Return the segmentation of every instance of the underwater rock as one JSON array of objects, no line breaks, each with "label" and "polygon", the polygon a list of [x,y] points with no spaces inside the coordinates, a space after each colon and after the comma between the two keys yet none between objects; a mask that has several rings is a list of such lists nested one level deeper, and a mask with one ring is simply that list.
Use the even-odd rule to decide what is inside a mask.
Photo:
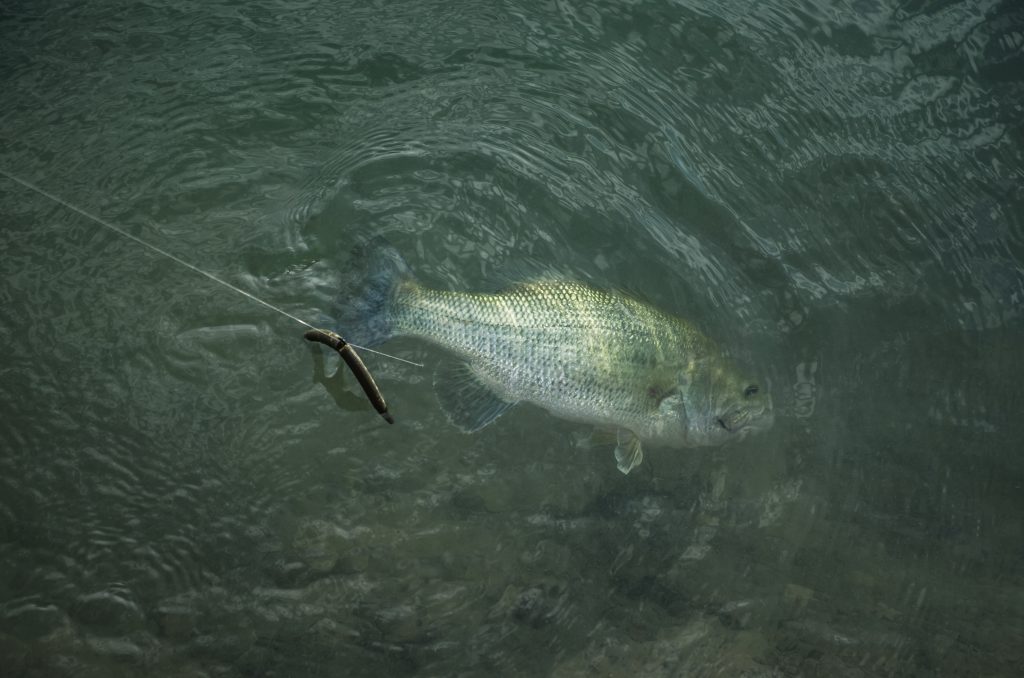
[{"label": "underwater rock", "polygon": [[196,626],[198,615],[193,609],[182,605],[162,605],[157,610],[156,618],[160,629],[161,635],[172,640],[184,640],[193,636],[196,632]]},{"label": "underwater rock", "polygon": [[61,628],[65,628],[69,622],[67,615],[54,605],[48,605],[26,604],[9,611],[3,616],[3,626],[16,636],[26,640],[31,640],[46,636]]},{"label": "underwater rock", "polygon": [[403,604],[380,610],[375,614],[373,619],[382,636],[387,642],[401,645],[423,641],[423,631],[419,614],[414,606]]},{"label": "underwater rock", "polygon": [[291,556],[296,559],[282,564],[280,575],[287,581],[294,583],[304,582],[333,573],[355,574],[364,571],[370,566],[365,548],[360,548],[359,531],[350,532],[328,521],[315,518],[302,520],[296,529],[291,544]]},{"label": "underwater rock", "polygon": [[95,630],[116,634],[123,634],[138,629],[142,624],[144,616],[139,607],[125,596],[124,592],[115,589],[100,591],[78,597],[70,610],[71,614],[78,622]]},{"label": "underwater rock", "polygon": [[749,628],[758,611],[765,608],[763,601],[746,599],[727,602],[718,610],[717,616],[722,625],[728,628],[737,630]]},{"label": "underwater rock", "polygon": [[806,606],[814,597],[814,591],[806,586],[790,583],[785,586],[783,597],[783,601],[788,604],[801,608]]},{"label": "underwater rock", "polygon": [[[585,467],[568,470],[564,464],[530,464],[526,471],[514,474],[503,473],[499,467],[489,466],[479,469],[472,475],[464,476],[461,480],[466,484],[452,493],[452,507],[463,514],[520,512],[533,513],[542,509],[560,515],[577,515],[583,512],[592,504],[602,487],[602,477],[595,469]],[[553,457],[560,452],[552,451],[547,453]],[[538,455],[546,454],[538,451]]]},{"label": "underwater rock", "polygon": [[490,617],[509,617],[519,623],[535,629],[544,628],[556,620],[559,612],[564,605],[565,592],[564,587],[556,583],[540,583],[524,587],[511,586],[507,587],[501,598],[491,611]]},{"label": "underwater rock", "polygon": [[86,639],[86,645],[95,653],[101,655],[124,660],[138,660],[144,655],[143,650],[136,644],[126,639],[120,638],[104,638],[95,637]]},{"label": "underwater rock", "polygon": [[713,619],[698,613],[683,624],[663,627],[645,639],[625,638],[622,627],[607,627],[583,652],[567,659],[555,667],[551,675],[555,678],[592,678],[596,676],[643,676],[647,678],[676,678],[680,676],[735,676],[745,678],[781,678],[783,674],[776,668],[765,665],[761,658],[770,648],[763,635],[752,631],[735,632],[715,623]]}]

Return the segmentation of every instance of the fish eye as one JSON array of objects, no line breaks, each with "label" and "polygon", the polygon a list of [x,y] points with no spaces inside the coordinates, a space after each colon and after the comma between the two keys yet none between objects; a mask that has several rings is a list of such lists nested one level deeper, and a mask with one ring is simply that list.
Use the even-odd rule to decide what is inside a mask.
[{"label": "fish eye", "polygon": [[719,417],[715,420],[721,428],[729,431],[728,427],[723,419]]},{"label": "fish eye", "polygon": [[751,384],[753,385],[748,385],[744,391],[744,396],[749,398],[759,392],[759,386],[755,384]]}]

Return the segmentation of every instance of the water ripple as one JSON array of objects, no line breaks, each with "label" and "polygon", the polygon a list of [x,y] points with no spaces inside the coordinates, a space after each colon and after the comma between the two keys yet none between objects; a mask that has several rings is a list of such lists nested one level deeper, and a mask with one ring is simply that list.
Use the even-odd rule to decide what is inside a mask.
[{"label": "water ripple", "polygon": [[[790,673],[919,672],[921,656],[954,672],[1010,673],[1019,663],[1011,606],[1019,490],[1017,337],[1024,317],[1019,14],[998,0],[901,6],[883,0],[551,3],[336,3],[259,0],[249,3],[9,4],[0,16],[4,39],[1,165],[306,318],[325,319],[343,286],[351,244],[371,234],[391,238],[430,285],[483,290],[541,269],[632,292],[694,322],[770,377],[780,416],[773,433],[732,450],[678,455],[652,449],[640,473],[620,478],[607,451],[583,451],[570,443],[577,427],[523,407],[473,437],[456,436],[437,409],[427,371],[369,357],[401,424],[383,426],[328,358],[317,361],[294,327],[3,181],[0,308],[0,543],[0,634],[33,649],[43,673],[137,661],[158,672],[333,675],[654,673],[742,672],[765,666]],[[432,364],[440,355],[411,341],[387,349]]]}]

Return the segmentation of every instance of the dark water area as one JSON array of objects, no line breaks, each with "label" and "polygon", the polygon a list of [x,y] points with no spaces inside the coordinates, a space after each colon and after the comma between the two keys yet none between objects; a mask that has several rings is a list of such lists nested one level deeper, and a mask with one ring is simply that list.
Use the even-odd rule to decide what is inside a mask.
[{"label": "dark water area", "polygon": [[466,436],[449,425],[432,392],[432,370],[444,353],[419,341],[397,339],[384,348],[425,368],[365,354],[399,422],[384,425],[331,358],[301,341],[302,326],[217,285],[0,176],[0,659],[3,676],[1017,676],[1024,661],[1024,12],[1018,2],[757,1],[509,2],[7,2],[0,5],[0,166],[302,318],[331,325],[356,240],[383,235],[427,284],[457,290],[493,289],[523,271],[544,270],[630,293],[690,321],[768,378],[777,410],[773,429],[728,448],[647,451],[643,466],[623,477],[609,451],[578,445],[587,428],[522,405],[478,433]]}]

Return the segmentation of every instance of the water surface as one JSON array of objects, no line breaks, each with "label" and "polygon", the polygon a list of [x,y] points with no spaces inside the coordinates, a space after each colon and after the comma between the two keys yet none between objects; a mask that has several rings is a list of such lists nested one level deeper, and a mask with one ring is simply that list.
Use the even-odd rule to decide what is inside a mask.
[{"label": "water surface", "polygon": [[1023,15],[1013,2],[568,2],[84,2],[6,3],[0,11],[0,166],[302,317],[330,325],[355,240],[380,235],[393,242],[428,285],[489,290],[525,271],[545,270],[631,293],[691,321],[769,378],[778,411],[772,431],[723,450],[648,450],[643,467],[622,477],[609,451],[577,447],[581,427],[523,406],[471,437],[449,425],[432,395],[432,369],[443,354],[416,341],[395,341],[386,349],[428,368],[367,356],[399,422],[388,428],[360,398],[354,383],[300,339],[303,328],[0,177],[0,660],[12,676],[752,675],[757,676],[1014,675],[1024,663],[1024,362]]}]

